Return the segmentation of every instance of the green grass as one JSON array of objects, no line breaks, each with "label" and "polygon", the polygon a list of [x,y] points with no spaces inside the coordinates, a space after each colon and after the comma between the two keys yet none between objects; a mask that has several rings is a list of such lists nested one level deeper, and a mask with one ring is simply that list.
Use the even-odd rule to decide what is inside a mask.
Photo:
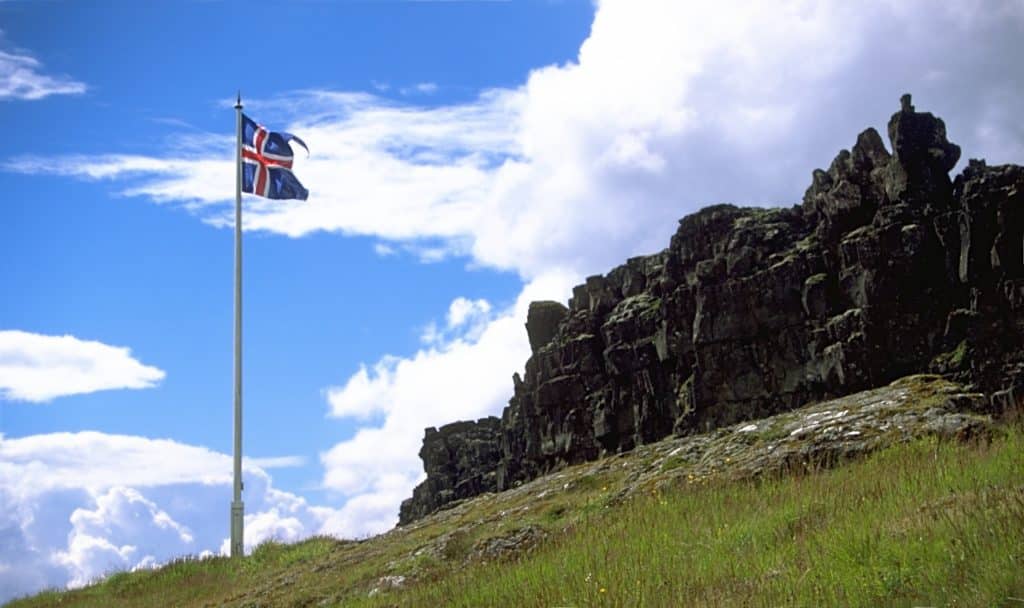
[{"label": "green grass", "polygon": [[[892,447],[834,469],[740,481],[703,477],[681,479],[664,489],[651,488],[624,501],[612,499],[626,480],[621,459],[608,459],[608,466],[570,469],[550,482],[563,492],[514,491],[485,497],[414,526],[358,543],[317,537],[297,544],[263,543],[247,559],[180,559],[158,570],[114,574],[96,585],[64,593],[48,592],[12,603],[11,607],[72,606],[475,606],[1024,606],[1024,430],[1016,424],[983,441],[964,443],[927,438]],[[507,535],[527,525],[544,529],[547,540],[517,558],[480,559],[472,553],[480,540]],[[406,575],[405,586],[368,596],[383,575]]]},{"label": "green grass", "polygon": [[347,604],[354,606],[674,606],[705,605],[796,606],[884,606],[897,605],[1004,606],[1024,605],[1024,435],[1018,428],[990,444],[965,445],[928,439],[882,451],[865,461],[826,471],[754,482],[700,483],[649,494],[591,518],[519,562],[463,568],[431,583]]}]

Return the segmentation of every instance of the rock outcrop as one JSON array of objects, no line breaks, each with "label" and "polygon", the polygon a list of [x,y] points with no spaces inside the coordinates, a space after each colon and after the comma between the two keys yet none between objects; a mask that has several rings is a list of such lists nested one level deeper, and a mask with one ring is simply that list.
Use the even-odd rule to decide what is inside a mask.
[{"label": "rock outcrop", "polygon": [[[424,457],[428,477],[403,508],[403,523],[456,498],[455,487],[504,490],[558,467],[625,450],[675,434],[686,435],[791,410],[805,404],[880,386],[912,373],[940,373],[984,395],[994,412],[1024,401],[1024,170],[1016,164],[992,167],[974,159],[954,181],[948,175],[960,157],[960,148],[948,141],[943,120],[915,111],[908,94],[888,123],[891,154],[874,128],[861,132],[851,150],[840,151],[827,170],[815,170],[801,205],[786,209],[743,208],[719,204],[682,219],[666,251],[634,259],[575,288],[567,310],[556,303],[536,304],[527,323],[532,352],[523,377],[514,376],[514,393],[498,427],[459,427],[468,436],[494,436],[494,449],[471,448],[486,457],[474,463],[454,442],[446,463]],[[493,473],[493,486],[475,481]],[[431,452],[429,430],[422,454]]]},{"label": "rock outcrop", "polygon": [[549,343],[556,333],[559,325],[568,314],[568,309],[560,303],[552,301],[531,302],[528,311],[526,326],[528,337],[532,352],[535,352]]},{"label": "rock outcrop", "polygon": [[500,420],[492,416],[475,421],[457,422],[445,425],[437,429],[433,427],[426,428],[423,444],[419,454],[424,463],[427,479],[415,488],[413,496],[402,503],[400,511],[400,525],[424,516],[449,503],[483,493],[496,490],[496,467],[500,457],[499,446]]}]

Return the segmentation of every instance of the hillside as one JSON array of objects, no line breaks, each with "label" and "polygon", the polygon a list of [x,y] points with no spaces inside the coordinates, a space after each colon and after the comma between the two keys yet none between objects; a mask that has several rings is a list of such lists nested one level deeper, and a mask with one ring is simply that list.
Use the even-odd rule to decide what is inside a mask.
[{"label": "hillside", "polygon": [[180,560],[157,570],[115,574],[94,586],[67,592],[52,592],[8,604],[12,608],[55,606],[504,606],[850,605],[908,604],[980,606],[1013,605],[1024,593],[1024,431],[1019,424],[995,424],[990,416],[971,409],[985,403],[962,387],[934,376],[914,376],[879,388],[752,422],[643,446],[630,452],[567,468],[500,493],[489,493],[454,504],[412,524],[360,542],[319,538],[292,545],[265,543],[241,561],[221,557]]}]

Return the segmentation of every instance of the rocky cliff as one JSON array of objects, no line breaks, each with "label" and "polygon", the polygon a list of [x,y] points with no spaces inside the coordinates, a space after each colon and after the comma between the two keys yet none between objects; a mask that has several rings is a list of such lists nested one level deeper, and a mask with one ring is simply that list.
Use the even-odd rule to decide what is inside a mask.
[{"label": "rocky cliff", "polygon": [[924,371],[942,374],[986,395],[988,407],[995,412],[1024,398],[1024,168],[1014,165],[990,167],[975,159],[952,181],[948,174],[960,158],[960,148],[948,141],[943,120],[915,110],[908,94],[888,123],[889,153],[875,129],[862,131],[851,150],[841,150],[827,170],[815,170],[801,205],[782,210],[715,205],[682,219],[667,249],[655,255],[636,258],[575,288],[567,309],[554,301],[533,304],[526,323],[532,352],[523,377],[513,377],[514,393],[500,420],[458,424],[442,438],[428,429],[422,452],[428,477],[402,506],[400,522],[405,524],[451,501],[485,491],[504,490],[557,468],[662,439],[671,434],[684,435],[791,410],[808,403],[883,385],[903,376]]},{"label": "rocky cliff", "polygon": [[493,416],[474,421],[450,423],[439,428],[427,427],[419,456],[423,461],[427,479],[416,487],[411,498],[402,503],[400,517],[403,522],[411,521],[429,514],[444,504],[496,490],[496,467],[500,460],[500,420]]}]

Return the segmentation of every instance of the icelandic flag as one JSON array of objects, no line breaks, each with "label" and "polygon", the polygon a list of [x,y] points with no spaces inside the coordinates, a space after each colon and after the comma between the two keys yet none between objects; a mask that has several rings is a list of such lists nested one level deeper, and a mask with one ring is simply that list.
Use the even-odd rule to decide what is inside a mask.
[{"label": "icelandic flag", "polygon": [[299,138],[289,133],[281,132],[271,132],[243,114],[242,119],[242,191],[271,199],[295,199],[306,200],[309,193],[292,173],[293,153],[289,141],[295,141],[308,151],[306,144]]}]

